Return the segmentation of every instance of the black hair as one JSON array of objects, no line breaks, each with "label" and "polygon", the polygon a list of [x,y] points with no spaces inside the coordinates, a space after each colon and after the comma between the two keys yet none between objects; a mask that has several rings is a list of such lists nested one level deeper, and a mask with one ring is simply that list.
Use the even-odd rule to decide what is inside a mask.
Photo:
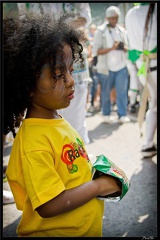
[{"label": "black hair", "polygon": [[73,61],[83,61],[82,53],[83,49],[81,42],[84,40],[82,33],[75,28],[73,24],[71,24],[75,16],[70,14],[60,15],[59,19],[51,19],[47,16],[37,16],[27,15],[22,19],[14,17],[10,18],[3,18],[3,49],[4,71],[4,113],[3,118],[4,122],[3,131],[5,135],[11,131],[14,137],[16,136],[16,128],[19,128],[22,120],[25,114],[26,109],[30,106],[30,94],[36,87],[37,76],[40,76],[43,65],[47,63],[51,71],[52,76],[55,82],[56,80],[56,76],[55,72],[57,53],[61,60],[61,73],[64,77],[65,68],[63,50],[63,44],[67,44],[71,47],[73,56]]}]

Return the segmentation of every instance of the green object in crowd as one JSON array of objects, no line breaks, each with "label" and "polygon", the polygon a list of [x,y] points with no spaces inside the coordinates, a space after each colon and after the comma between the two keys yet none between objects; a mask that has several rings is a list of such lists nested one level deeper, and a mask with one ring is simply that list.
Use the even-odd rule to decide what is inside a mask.
[{"label": "green object in crowd", "polygon": [[26,4],[26,8],[29,9],[30,7],[30,3],[27,2]]},{"label": "green object in crowd", "polygon": [[[137,61],[136,60],[140,58],[141,54],[144,54],[142,55],[147,56],[151,53],[156,53],[157,51],[157,47],[156,47],[151,51],[146,50],[142,51],[144,52],[140,51],[133,49],[135,50],[130,50],[128,51],[128,55],[129,61],[130,59],[133,63]],[[143,62],[140,68],[137,73],[138,78],[140,75],[144,75],[145,78],[146,76],[146,64],[147,63]]]},{"label": "green object in crowd", "polygon": [[130,185],[130,183],[127,177],[123,171],[110,160],[103,155],[99,155],[101,156],[97,156],[97,160],[93,163],[93,177],[91,178],[95,179],[101,176],[102,175],[106,174],[116,178],[121,186],[122,186],[122,190],[121,195],[119,192],[104,196],[98,196],[99,199],[104,200],[108,202],[117,202],[119,201],[125,196],[129,189]]},{"label": "green object in crowd", "polygon": [[136,61],[140,56],[142,53],[142,51],[140,51],[133,49],[135,50],[128,50],[128,55],[129,61],[130,59],[133,63],[136,62]]},{"label": "green object in crowd", "polygon": [[141,66],[137,73],[138,78],[140,75],[144,75],[146,78],[146,63],[144,62]]},{"label": "green object in crowd", "polygon": [[143,5],[141,6],[145,5],[149,5],[151,3],[147,2],[148,3],[143,2],[141,3],[134,3],[133,2],[134,6],[138,6]]},{"label": "green object in crowd", "polygon": [[144,53],[142,54],[151,53],[156,53],[157,51],[157,45],[155,48],[150,51],[146,50],[142,51],[144,52],[135,49],[131,50],[128,50],[128,59],[132,61],[133,63],[136,62],[137,59],[139,59],[141,54]]}]

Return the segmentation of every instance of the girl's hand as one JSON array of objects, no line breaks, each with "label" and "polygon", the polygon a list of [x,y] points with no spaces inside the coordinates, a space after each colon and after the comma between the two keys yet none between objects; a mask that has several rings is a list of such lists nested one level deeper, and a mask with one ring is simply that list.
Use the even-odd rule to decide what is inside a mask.
[{"label": "girl's hand", "polygon": [[122,183],[116,178],[112,176],[108,175],[103,175],[99,177],[94,180],[94,182],[95,180],[97,185],[98,183],[99,192],[98,196],[104,196],[109,195],[114,193],[119,192],[119,195],[121,195],[122,189]]}]

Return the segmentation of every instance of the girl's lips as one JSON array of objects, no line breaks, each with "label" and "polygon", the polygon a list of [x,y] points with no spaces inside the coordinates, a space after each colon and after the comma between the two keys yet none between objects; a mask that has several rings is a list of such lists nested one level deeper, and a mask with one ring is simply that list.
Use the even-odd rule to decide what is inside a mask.
[{"label": "girl's lips", "polygon": [[66,97],[67,99],[72,100],[74,97],[74,91],[71,91]]}]

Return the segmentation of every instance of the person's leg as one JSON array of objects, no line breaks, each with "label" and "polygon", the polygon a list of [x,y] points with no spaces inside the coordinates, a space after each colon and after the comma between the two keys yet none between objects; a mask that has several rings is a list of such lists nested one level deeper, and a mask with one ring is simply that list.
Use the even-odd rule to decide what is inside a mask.
[{"label": "person's leg", "polygon": [[136,64],[131,62],[131,61],[128,60],[127,62],[127,66],[129,74],[129,102],[130,100],[129,108],[130,112],[135,113],[136,111],[136,106],[135,106],[137,102],[137,97],[139,90],[139,80],[137,74],[137,69]]},{"label": "person's leg", "polygon": [[101,100],[102,114],[105,116],[109,116],[111,111],[110,102],[110,85],[109,80],[110,82],[109,75],[106,75],[98,73],[97,75],[100,83],[101,89]]},{"label": "person's leg", "polygon": [[110,96],[111,106],[111,111],[114,111],[114,109],[116,105],[116,92],[115,87],[113,87],[110,92]]},{"label": "person's leg", "polygon": [[[3,188],[3,205],[6,204],[14,203],[14,199],[13,195],[11,191],[5,190]],[[5,143],[6,137],[7,136],[3,134],[3,148]]]},{"label": "person's leg", "polygon": [[91,106],[94,106],[94,102],[97,90],[98,81],[97,74],[98,73],[94,72],[92,74],[92,79],[93,83],[92,81],[91,92]]},{"label": "person's leg", "polygon": [[114,87],[113,87],[110,92],[110,99],[111,103],[116,103],[116,91]]},{"label": "person's leg", "polygon": [[120,118],[127,115],[128,96],[128,71],[126,67],[114,73],[115,75],[115,80],[116,96],[116,101],[118,110],[117,110],[119,118]]},{"label": "person's leg", "polygon": [[101,88],[98,78],[97,81],[97,87],[94,101],[94,105],[96,102],[96,104],[100,110],[101,108]]},{"label": "person's leg", "polygon": [[149,101],[149,107],[146,114],[146,135],[144,143],[142,147],[142,149],[152,148],[154,145],[154,136],[157,126],[157,71],[152,71],[151,73],[150,71],[148,78],[147,85],[149,92],[150,96]]}]

